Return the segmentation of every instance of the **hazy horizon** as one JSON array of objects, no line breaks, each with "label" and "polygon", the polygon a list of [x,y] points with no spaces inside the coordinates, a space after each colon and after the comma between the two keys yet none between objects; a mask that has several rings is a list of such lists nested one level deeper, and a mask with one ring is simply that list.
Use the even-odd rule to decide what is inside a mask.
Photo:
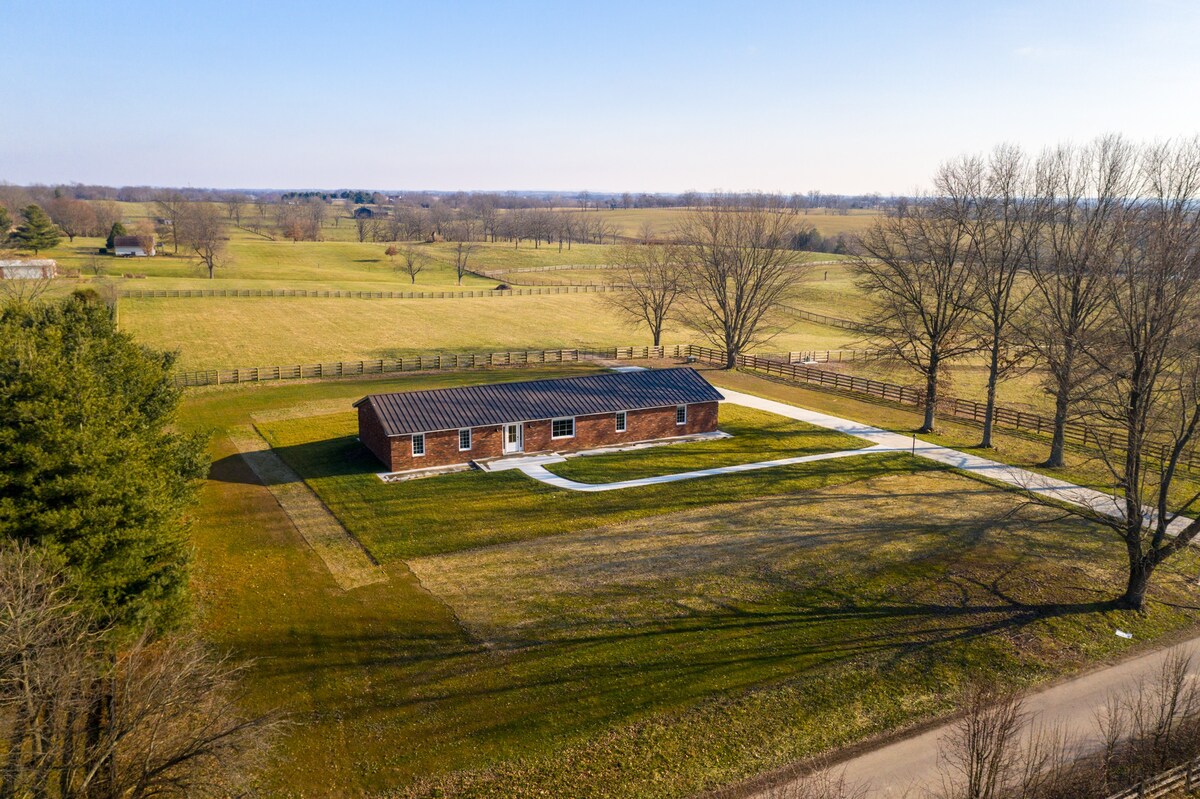
[{"label": "hazy horizon", "polygon": [[17,122],[0,128],[0,181],[226,188],[371,188],[426,185],[428,191],[621,192],[743,191],[907,194],[924,186],[939,161],[1008,141],[1030,149],[1117,132],[1138,139],[1160,139],[1200,133],[1194,85],[1200,58],[1191,43],[1200,24],[1200,6],[1171,0],[1147,3],[1010,2],[968,11],[951,2],[814,4],[764,3],[745,8],[701,2],[682,15],[673,7],[615,1],[599,9],[522,1],[502,7],[472,2],[339,8],[303,3],[124,4],[122,13],[85,3],[10,0],[0,41],[0,64],[14,89]]}]

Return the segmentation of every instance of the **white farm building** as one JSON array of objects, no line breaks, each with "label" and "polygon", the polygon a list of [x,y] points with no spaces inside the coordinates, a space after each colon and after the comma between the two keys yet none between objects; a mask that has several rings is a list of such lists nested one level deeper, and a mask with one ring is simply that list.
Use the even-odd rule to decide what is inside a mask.
[{"label": "white farm building", "polygon": [[57,262],[52,259],[0,259],[0,279],[10,280],[21,279],[34,279],[53,278],[57,276]]}]

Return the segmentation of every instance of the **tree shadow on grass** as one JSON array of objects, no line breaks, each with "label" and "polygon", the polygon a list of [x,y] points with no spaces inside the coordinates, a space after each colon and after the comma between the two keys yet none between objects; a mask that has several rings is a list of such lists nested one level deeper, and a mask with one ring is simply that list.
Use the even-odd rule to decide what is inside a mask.
[{"label": "tree shadow on grass", "polygon": [[[354,435],[282,447],[273,447],[270,451],[279,457],[299,475],[302,480],[341,476],[375,474],[385,468],[365,446]],[[265,483],[248,464],[247,459],[256,453],[238,453],[213,461],[207,478],[218,482],[269,485],[278,483]]]},{"label": "tree shadow on grass", "polygon": [[[475,731],[496,732],[515,723],[545,723],[547,717],[560,716],[556,724],[615,724],[647,712],[776,684],[814,679],[852,663],[879,674],[895,668],[916,675],[927,661],[966,664],[962,648],[993,635],[1019,631],[1037,622],[1102,613],[1111,608],[1106,601],[1059,604],[980,603],[964,607],[943,604],[810,606],[791,610],[710,614],[548,641],[510,640],[479,646],[449,640],[416,649],[405,646],[394,636],[321,636],[319,640],[257,636],[251,651],[265,645],[271,656],[257,667],[267,680],[319,679],[329,686],[360,679],[367,669],[379,690],[357,695],[336,694],[339,718],[372,717],[386,709],[435,714],[469,706]],[[589,709],[574,720],[578,708]]]}]

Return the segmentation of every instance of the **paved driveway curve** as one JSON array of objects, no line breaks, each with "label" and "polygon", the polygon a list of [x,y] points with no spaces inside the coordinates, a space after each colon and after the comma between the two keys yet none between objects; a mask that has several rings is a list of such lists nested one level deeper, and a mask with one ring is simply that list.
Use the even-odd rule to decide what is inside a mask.
[{"label": "paved driveway curve", "polygon": [[865,448],[839,451],[720,467],[601,484],[581,483],[554,474],[539,464],[519,467],[525,475],[559,488],[584,492],[596,492],[616,490],[688,480],[702,477],[751,471],[852,456],[885,450],[883,446],[871,446]]}]

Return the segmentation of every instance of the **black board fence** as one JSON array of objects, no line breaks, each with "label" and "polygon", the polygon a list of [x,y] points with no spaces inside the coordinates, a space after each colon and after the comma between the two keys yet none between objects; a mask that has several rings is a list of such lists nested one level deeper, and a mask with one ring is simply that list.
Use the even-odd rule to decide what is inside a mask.
[{"label": "black board fence", "polygon": [[126,289],[121,291],[119,297],[126,299],[163,299],[216,297],[229,298],[281,298],[285,297],[371,299],[450,299],[574,294],[610,293],[628,290],[626,286],[598,284],[596,285],[540,286],[499,290],[493,289],[426,291],[366,291],[299,289],[237,289],[233,288],[211,289]]},{"label": "black board fence", "polygon": [[347,377],[405,372],[508,367],[577,362],[589,358],[621,360],[687,357],[685,345],[652,347],[619,347],[592,349],[572,349],[494,352],[461,354],[455,353],[420,354],[395,358],[204,370],[177,373],[174,377],[175,385],[182,387],[271,382],[290,380]]},{"label": "black board fence", "polygon": [[[791,382],[862,395],[906,405],[919,406],[924,404],[924,391],[917,387],[901,385],[760,356],[740,355],[737,359],[736,367]],[[1119,453],[1124,448],[1117,431],[1100,429],[1081,423],[1068,423],[1063,430],[1066,442],[1085,448]],[[1050,435],[1054,427],[1052,418],[997,405],[993,420],[996,427],[1040,435]],[[956,419],[982,424],[986,414],[986,403],[954,397],[944,397],[938,404],[939,413]],[[689,344],[686,355],[708,363],[725,364],[725,351]],[[1178,465],[1192,471],[1200,470],[1200,454],[1193,450],[1183,453]],[[1150,443],[1145,451],[1151,457],[1163,462],[1170,457],[1169,445]]]}]

